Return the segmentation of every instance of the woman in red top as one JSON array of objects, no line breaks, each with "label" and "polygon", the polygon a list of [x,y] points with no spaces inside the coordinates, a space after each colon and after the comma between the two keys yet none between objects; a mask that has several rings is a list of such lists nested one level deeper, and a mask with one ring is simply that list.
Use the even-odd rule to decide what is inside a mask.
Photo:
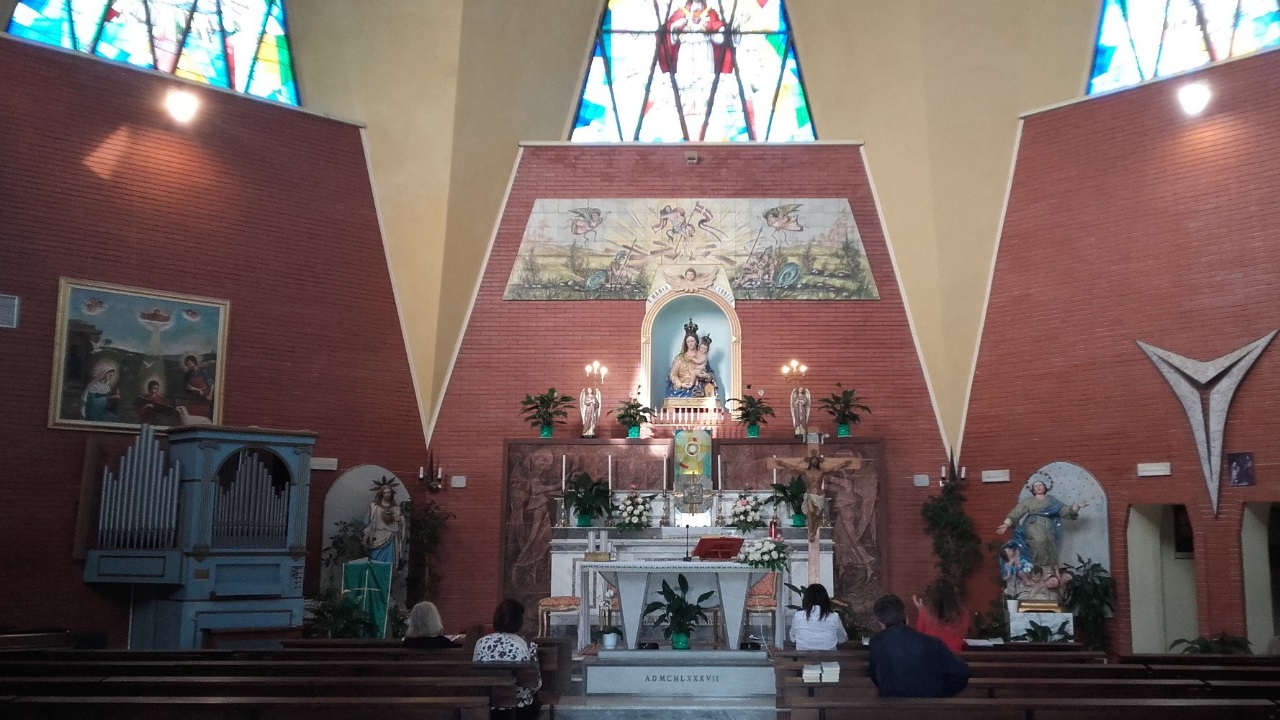
[{"label": "woman in red top", "polygon": [[917,596],[913,596],[913,601],[918,611],[915,626],[916,631],[936,637],[942,640],[952,652],[959,652],[962,648],[969,626],[967,613],[961,604],[955,583],[949,578],[943,576],[928,587],[923,601]]}]

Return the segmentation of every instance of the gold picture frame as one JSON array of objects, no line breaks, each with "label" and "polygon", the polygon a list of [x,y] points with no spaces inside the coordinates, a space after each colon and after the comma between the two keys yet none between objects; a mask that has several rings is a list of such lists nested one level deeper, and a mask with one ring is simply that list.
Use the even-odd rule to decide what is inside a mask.
[{"label": "gold picture frame", "polygon": [[226,340],[230,301],[84,280],[60,278],[49,416],[49,427],[98,431],[135,432],[143,422],[161,428],[193,424],[222,424]]}]

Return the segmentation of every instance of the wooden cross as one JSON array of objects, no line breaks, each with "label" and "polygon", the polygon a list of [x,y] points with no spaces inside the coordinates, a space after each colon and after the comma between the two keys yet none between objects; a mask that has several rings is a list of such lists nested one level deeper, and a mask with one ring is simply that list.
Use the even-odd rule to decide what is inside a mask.
[{"label": "wooden cross", "polygon": [[858,458],[825,458],[819,452],[819,445],[810,443],[806,457],[794,458],[770,458],[767,467],[787,470],[797,473],[803,478],[806,486],[806,494],[803,509],[807,521],[808,535],[808,585],[820,582],[820,559],[818,547],[818,529],[822,522],[825,509],[825,475],[847,469],[856,470],[862,468],[863,460]]}]

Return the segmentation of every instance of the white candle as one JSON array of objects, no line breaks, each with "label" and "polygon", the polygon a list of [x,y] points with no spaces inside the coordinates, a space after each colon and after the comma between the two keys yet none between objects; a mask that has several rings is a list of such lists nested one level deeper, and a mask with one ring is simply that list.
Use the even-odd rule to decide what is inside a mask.
[{"label": "white candle", "polygon": [[610,493],[612,492],[612,455],[607,456],[608,465],[607,486]]},{"label": "white candle", "polygon": [[424,467],[420,466],[420,468],[418,476],[419,481],[423,480],[425,476],[425,471]]},{"label": "white candle", "polygon": [[562,454],[562,494],[567,493],[567,456]]},{"label": "white candle", "polygon": [[717,456],[718,484],[718,489],[723,490],[724,478],[723,468],[722,461],[722,456],[718,455]]},{"label": "white candle", "polygon": [[664,493],[667,491],[667,471],[668,457],[666,453],[664,452],[662,463],[662,489]]}]

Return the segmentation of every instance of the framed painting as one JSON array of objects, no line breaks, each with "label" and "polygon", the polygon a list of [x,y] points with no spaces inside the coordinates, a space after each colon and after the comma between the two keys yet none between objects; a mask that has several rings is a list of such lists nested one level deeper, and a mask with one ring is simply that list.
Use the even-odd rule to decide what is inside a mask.
[{"label": "framed painting", "polygon": [[130,432],[145,423],[162,428],[181,425],[221,423],[224,367],[229,301],[64,278],[60,280],[49,424],[53,427]]}]

